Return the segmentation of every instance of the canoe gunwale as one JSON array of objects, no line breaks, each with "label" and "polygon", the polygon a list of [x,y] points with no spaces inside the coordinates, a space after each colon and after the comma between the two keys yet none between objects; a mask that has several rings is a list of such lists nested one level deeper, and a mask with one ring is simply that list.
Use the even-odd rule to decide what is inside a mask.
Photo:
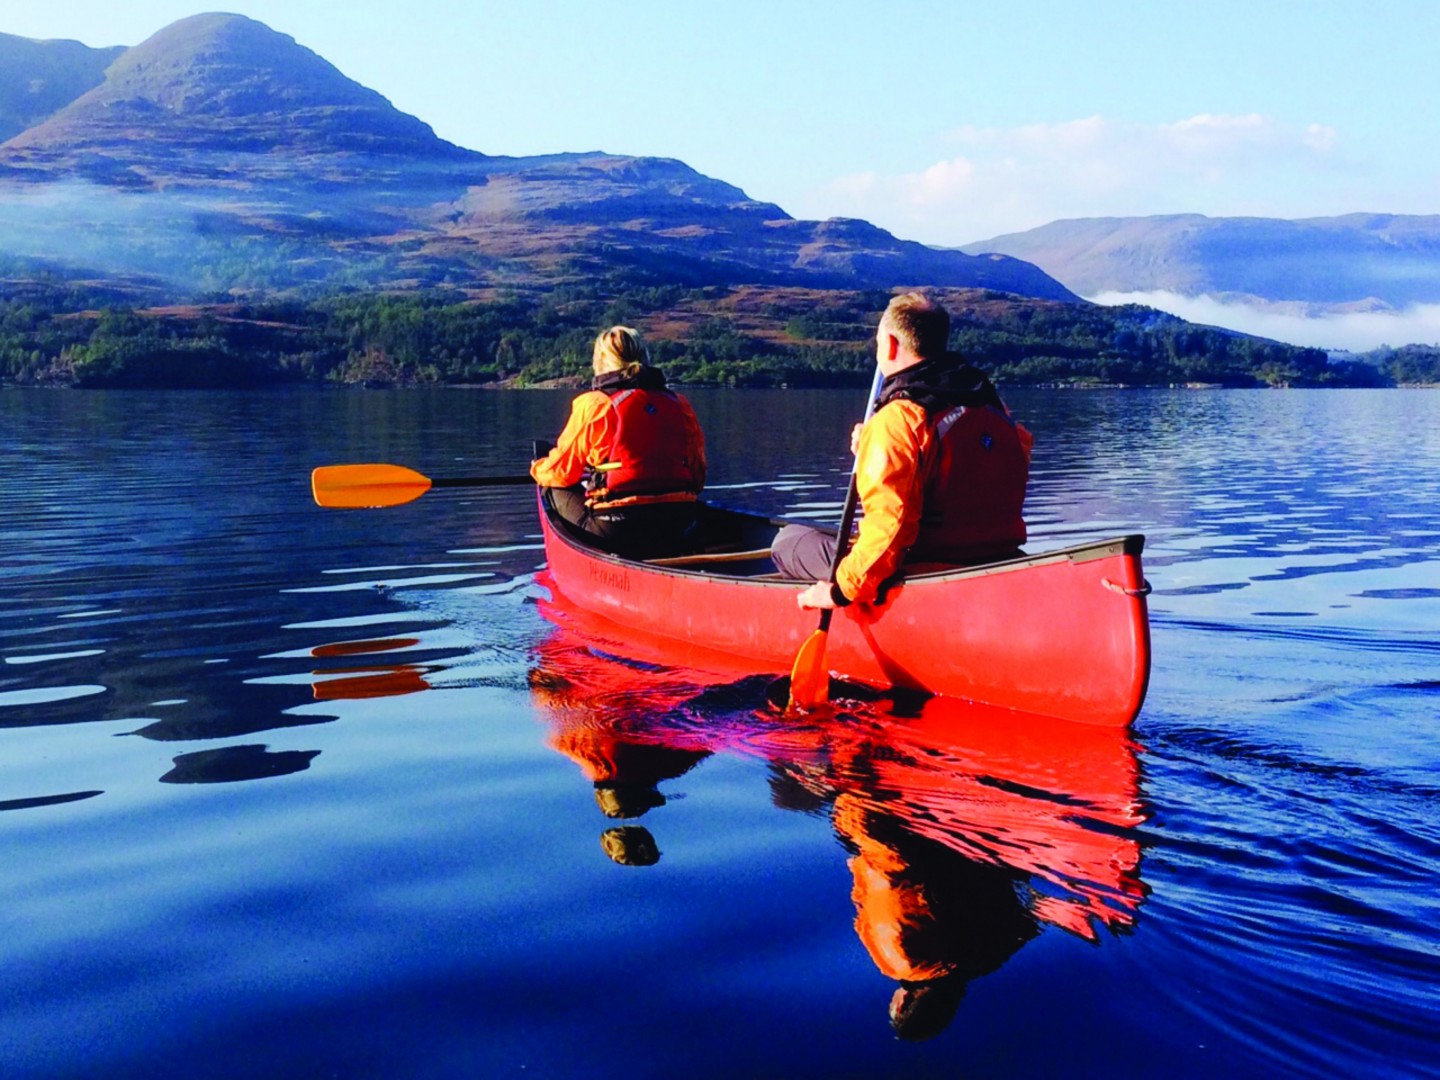
[{"label": "canoe gunwale", "polygon": [[[1124,534],[1118,536],[971,566],[940,569],[900,575],[886,586],[887,592],[901,585],[911,588],[945,584],[968,578],[1007,573],[1066,560],[1079,563],[1120,555],[1139,556],[1146,542],[1143,534]],[[744,584],[760,588],[795,588],[797,580],[771,577],[761,578],[699,567],[669,566],[609,553],[589,543],[555,512],[542,487],[539,502],[550,533],[570,547],[588,558],[649,574],[673,575],[687,579],[722,579],[728,583]],[[765,525],[777,528],[796,523],[782,518],[770,518],[707,502],[709,510],[748,521],[756,526]],[[724,566],[719,562],[709,565]]]}]

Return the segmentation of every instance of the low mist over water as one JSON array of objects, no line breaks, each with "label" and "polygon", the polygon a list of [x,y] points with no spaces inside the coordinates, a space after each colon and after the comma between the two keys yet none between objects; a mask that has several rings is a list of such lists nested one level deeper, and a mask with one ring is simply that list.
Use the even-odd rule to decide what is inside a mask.
[{"label": "low mist over water", "polygon": [[1397,311],[1378,304],[1375,310],[1365,310],[1363,305],[1353,305],[1360,310],[1325,310],[1325,305],[1229,302],[1209,296],[1186,296],[1169,292],[1108,292],[1089,297],[1092,302],[1108,306],[1139,304],[1170,313],[1191,322],[1222,327],[1299,346],[1359,352],[1408,344],[1440,344],[1440,304],[1418,304]]}]

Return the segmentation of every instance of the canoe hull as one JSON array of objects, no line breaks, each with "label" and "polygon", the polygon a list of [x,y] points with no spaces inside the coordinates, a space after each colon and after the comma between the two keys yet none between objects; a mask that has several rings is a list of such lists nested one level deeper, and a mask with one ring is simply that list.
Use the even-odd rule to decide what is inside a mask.
[{"label": "canoe hull", "polygon": [[[1109,726],[1129,725],[1143,703],[1151,665],[1146,592],[1140,559],[1143,537],[1130,536],[982,567],[916,576],[892,588],[879,605],[855,605],[836,611],[828,636],[826,666],[839,677],[882,687],[903,687],[1042,715]],[[636,632],[749,659],[759,671],[787,673],[800,646],[816,628],[817,616],[796,607],[797,583],[749,578],[685,567],[661,567],[604,554],[586,545],[550,517],[542,494],[541,517],[551,587],[574,606]]]}]

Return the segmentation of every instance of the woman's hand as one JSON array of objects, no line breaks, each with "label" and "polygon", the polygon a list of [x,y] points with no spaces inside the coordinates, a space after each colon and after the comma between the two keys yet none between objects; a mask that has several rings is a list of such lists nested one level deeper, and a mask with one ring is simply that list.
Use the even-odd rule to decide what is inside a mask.
[{"label": "woman's hand", "polygon": [[854,425],[851,435],[850,448],[852,457],[858,456],[858,452],[861,432],[863,428],[863,423],[858,423]]}]

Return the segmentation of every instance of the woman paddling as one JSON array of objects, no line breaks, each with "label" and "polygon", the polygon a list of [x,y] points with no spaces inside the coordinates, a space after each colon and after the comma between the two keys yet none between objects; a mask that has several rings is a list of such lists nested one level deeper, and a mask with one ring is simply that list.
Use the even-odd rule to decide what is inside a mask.
[{"label": "woman paddling", "polygon": [[532,462],[531,475],[539,485],[551,489],[548,494],[560,515],[615,553],[641,558],[677,553],[695,519],[695,503],[707,475],[703,434],[692,408],[683,396],[667,388],[663,373],[650,365],[636,329],[616,325],[598,336],[594,344],[592,389],[576,397],[557,445],[545,456]]}]

